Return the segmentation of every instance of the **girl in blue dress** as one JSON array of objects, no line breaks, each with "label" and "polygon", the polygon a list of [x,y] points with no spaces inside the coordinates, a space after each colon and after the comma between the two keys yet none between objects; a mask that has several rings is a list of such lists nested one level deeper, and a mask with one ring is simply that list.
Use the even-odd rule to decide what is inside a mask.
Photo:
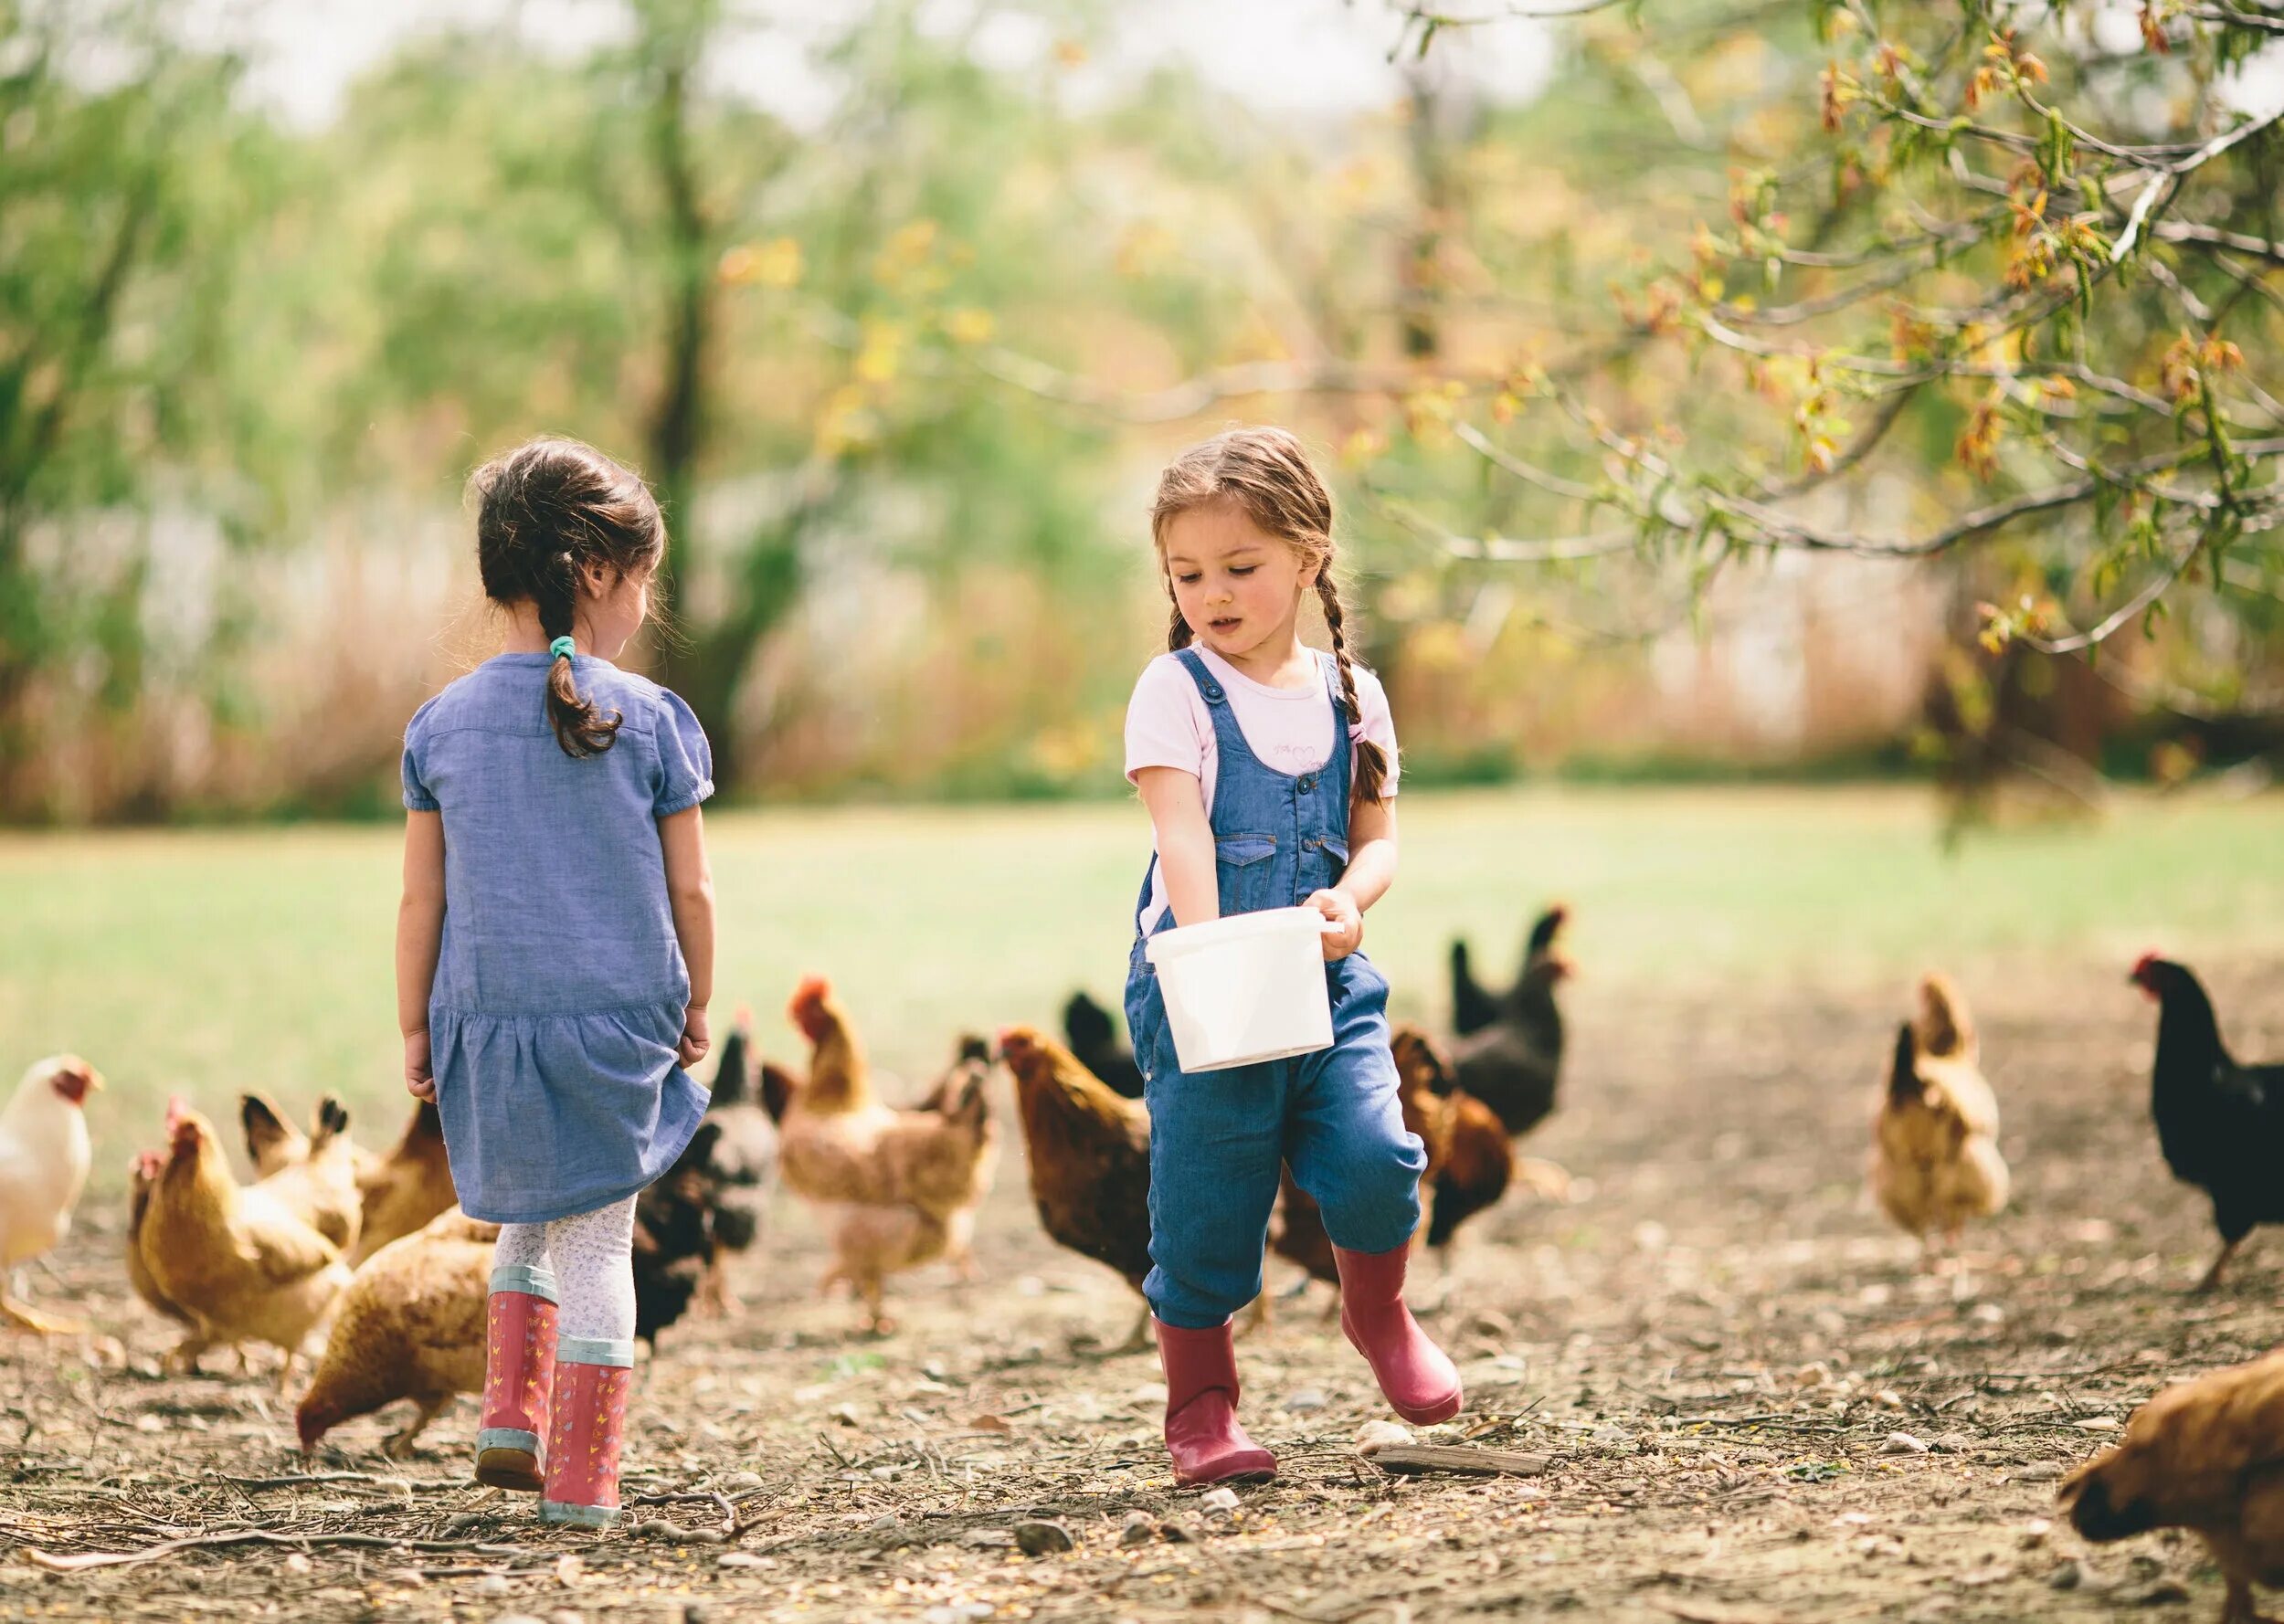
[{"label": "girl in blue dress", "polygon": [[[1164,1434],[1179,1481],[1272,1477],[1275,1462],[1239,1426],[1231,1316],[1261,1292],[1264,1245],[1284,1163],[1320,1207],[1340,1273],[1342,1326],[1398,1414],[1424,1424],[1454,1416],[1463,1397],[1455,1367],[1416,1324],[1401,1296],[1425,1152],[1402,1122],[1386,1014],[1388,983],[1360,952],[1364,913],[1392,883],[1397,861],[1394,734],[1380,686],[1347,654],[1342,605],[1332,575],[1332,501],[1296,438],[1280,428],[1235,428],[1182,454],[1162,474],[1152,514],[1158,562],[1173,606],[1167,653],[1146,669],[1127,713],[1127,769],[1153,821],[1157,855],[1143,885],[1125,1002],[1151,1120],[1151,1271],[1145,1281],[1168,1388]],[[1334,1045],[1295,1058],[1197,1073],[1180,1070],[1147,941],[1159,930],[1264,908],[1312,906],[1338,928],[1324,938]],[[1310,594],[1319,602],[1334,649],[1324,654],[1300,643],[1297,618]]]},{"label": "girl in blue dress", "polygon": [[402,783],[408,820],[396,965],[408,1089],[438,1104],[462,1209],[502,1227],[492,1279],[476,1478],[496,1487],[539,1491],[542,1519],[604,1526],[619,1519],[617,1481],[633,1346],[632,1228],[636,1196],[671,1165],[695,1132],[707,1095],[685,1070],[707,1051],[714,912],[699,806],[712,792],[710,747],[691,710],[673,693],[610,664],[642,622],[666,538],[661,511],[640,478],[586,445],[541,438],[491,462],[473,476],[481,585],[506,623],[502,650],[421,706],[406,730]]}]

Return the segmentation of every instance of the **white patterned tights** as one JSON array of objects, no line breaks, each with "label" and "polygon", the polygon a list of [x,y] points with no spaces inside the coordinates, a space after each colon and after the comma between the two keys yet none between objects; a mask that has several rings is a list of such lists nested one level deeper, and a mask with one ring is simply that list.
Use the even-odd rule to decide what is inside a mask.
[{"label": "white patterned tights", "polygon": [[496,1247],[495,1266],[552,1267],[559,1294],[558,1331],[561,1336],[621,1342],[633,1339],[636,1313],[631,1257],[635,1197],[601,1208],[545,1223],[502,1225]]}]

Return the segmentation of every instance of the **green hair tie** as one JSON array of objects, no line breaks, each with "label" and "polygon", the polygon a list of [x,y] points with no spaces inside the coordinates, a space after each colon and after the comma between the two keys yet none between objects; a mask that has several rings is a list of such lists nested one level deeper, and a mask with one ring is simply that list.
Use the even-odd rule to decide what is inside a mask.
[{"label": "green hair tie", "polygon": [[566,635],[555,638],[549,647],[549,651],[555,659],[567,659],[573,657],[576,651],[576,645],[572,637]]}]

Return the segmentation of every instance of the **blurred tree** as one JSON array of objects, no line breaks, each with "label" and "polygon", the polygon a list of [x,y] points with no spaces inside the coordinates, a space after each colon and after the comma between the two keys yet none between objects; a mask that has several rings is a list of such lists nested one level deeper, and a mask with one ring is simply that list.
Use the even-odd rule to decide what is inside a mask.
[{"label": "blurred tree", "polygon": [[0,809],[54,811],[27,730],[29,710],[46,700],[69,711],[66,695],[116,712],[137,698],[143,680],[147,536],[135,515],[156,497],[197,495],[239,540],[258,531],[269,510],[251,477],[275,471],[259,461],[232,472],[236,438],[262,416],[262,406],[237,394],[227,344],[241,229],[279,161],[274,142],[229,105],[238,65],[176,44],[172,9],[153,0],[106,5],[0,0]]}]

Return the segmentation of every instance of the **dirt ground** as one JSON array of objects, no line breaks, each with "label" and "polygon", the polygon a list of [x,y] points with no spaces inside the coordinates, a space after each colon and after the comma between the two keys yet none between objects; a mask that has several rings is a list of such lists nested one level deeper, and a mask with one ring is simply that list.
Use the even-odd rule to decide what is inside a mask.
[{"label": "dirt ground", "polygon": [[[2220,1587],[2197,1544],[2167,1534],[2089,1549],[2053,1513],[2054,1484],[2164,1379],[2253,1356],[2284,1336],[2284,1235],[2256,1239],[2226,1290],[2187,1295],[2213,1244],[2203,1198],[2169,1181],[2145,1110],[2153,1015],[2107,965],[2036,967],[1972,984],[2017,1182],[2013,1209],[1971,1237],[1961,1268],[1930,1274],[1868,1207],[1861,1176],[1867,1105],[1903,997],[1761,994],[1650,1004],[1581,984],[1562,1111],[1528,1148],[1579,1176],[1568,1206],[1520,1194],[1461,1233],[1447,1271],[1417,1265],[1422,1316],[1461,1359],[1469,1407],[1445,1437],[1549,1457],[1534,1476],[1394,1478],[1357,1455],[1357,1429],[1386,1414],[1314,1290],[1240,1347],[1248,1420],[1284,1473],[1220,1513],[1172,1484],[1157,1435],[1161,1390],[1153,1356],[1087,1357],[1132,1323],[1136,1302],[1106,1271],[1050,1246],[1031,1218],[1020,1143],[1009,1140],[977,1245],[986,1278],[963,1286],[937,1266],[898,1282],[894,1334],[860,1336],[851,1305],[812,1294],[823,1256],[808,1218],[782,1193],[738,1316],[671,1330],[640,1387],[624,1491],[642,1525],[606,1535],[539,1529],[528,1506],[466,1482],[472,1400],[446,1415],[407,1461],[382,1455],[383,1419],[350,1424],[305,1465],[266,1372],[159,1377],[169,1334],[126,1292],[116,1212],[96,1202],[35,1299],[91,1315],[98,1334],[0,1347],[0,1617],[608,1620],[764,1619],[1405,1620],[1486,1616],[1671,1620],[2212,1619]],[[2205,965],[2239,1053],[2284,1053],[2283,963]],[[142,1551],[150,1560],[52,1573],[35,1557]],[[1054,1521],[1075,1548],[1026,1556],[1015,1529]],[[167,1550],[165,1541],[243,1536],[239,1544]]]}]

